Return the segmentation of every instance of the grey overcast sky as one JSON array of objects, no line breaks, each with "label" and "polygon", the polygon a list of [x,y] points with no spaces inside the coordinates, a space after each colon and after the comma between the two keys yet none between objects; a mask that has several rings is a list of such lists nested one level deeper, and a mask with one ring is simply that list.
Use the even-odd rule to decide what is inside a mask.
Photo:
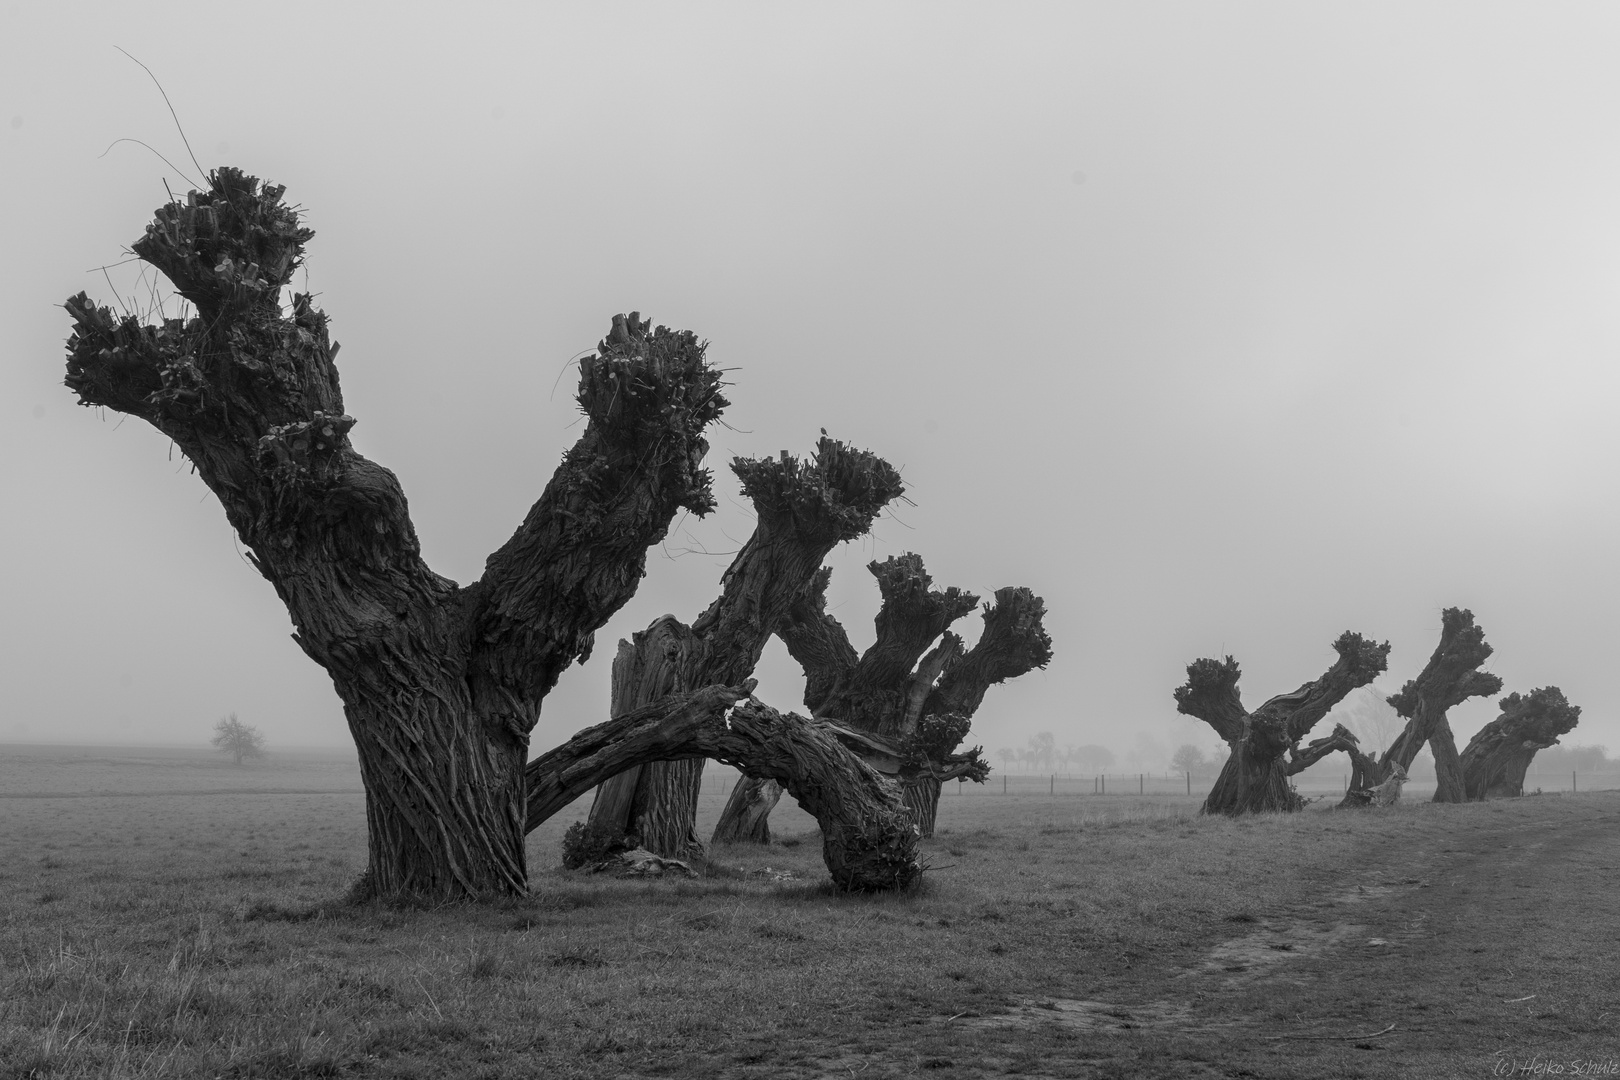
[{"label": "grey overcast sky", "polygon": [[[193,168],[160,95],[124,47],[161,78],[203,167],[232,163],[283,185],[314,229],[307,281],[332,319],[356,447],[398,473],[434,568],[466,583],[515,527],[578,430],[568,363],[629,309],[703,336],[734,382],[728,423],[711,433],[720,512],[679,522],[630,603],[545,703],[536,751],[605,716],[611,643],[667,611],[692,619],[752,524],[725,464],[733,454],[807,453],[821,428],[901,465],[911,496],[864,541],[834,552],[831,603],[859,643],[870,640],[877,598],[865,562],[916,550],[942,586],[1028,585],[1047,600],[1054,662],[987,697],[971,738],[993,751],[1043,730],[1116,748],[1215,739],[1174,710],[1170,693],[1196,656],[1235,654],[1249,705],[1320,674],[1345,628],[1392,642],[1389,690],[1417,672],[1435,645],[1443,606],[1473,608],[1509,691],[1556,683],[1586,712],[1569,742],[1620,745],[1616,400],[1620,376],[1620,8],[1612,4],[679,4],[46,4],[0,5],[0,741],[198,742],[231,710],[283,745],[348,741],[331,683],[299,650],[273,591],[239,556],[219,505],[151,428],[79,407],[61,383],[68,294],[148,296],[135,265],[108,270]],[[762,666],[762,696],[795,708],[803,682],[776,643]],[[1459,742],[1496,714],[1494,701],[1453,711]]]}]

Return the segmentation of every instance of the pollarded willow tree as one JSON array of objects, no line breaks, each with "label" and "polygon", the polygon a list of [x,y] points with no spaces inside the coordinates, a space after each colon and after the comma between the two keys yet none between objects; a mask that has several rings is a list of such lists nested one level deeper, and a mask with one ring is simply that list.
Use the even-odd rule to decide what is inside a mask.
[{"label": "pollarded willow tree", "polygon": [[1494,652],[1468,609],[1451,608],[1443,610],[1440,642],[1421,672],[1387,700],[1408,723],[1387,749],[1377,758],[1360,750],[1352,741],[1341,745],[1351,758],[1352,774],[1342,806],[1364,806],[1372,802],[1372,793],[1393,775],[1398,765],[1402,773],[1409,772],[1413,761],[1426,743],[1430,745],[1436,764],[1437,786],[1434,802],[1459,802],[1465,799],[1461,764],[1447,715],[1449,709],[1472,697],[1495,694],[1503,687],[1500,677],[1478,669]]},{"label": "pollarded willow tree", "polygon": [[681,508],[701,515],[713,506],[703,432],[727,404],[697,336],[616,315],[609,337],[580,362],[579,405],[590,422],[510,540],[489,558],[480,580],[464,587],[434,573],[422,559],[402,488],[392,473],[354,451],[325,315],[300,293],[286,313],[279,300],[312,236],[275,185],[220,167],[203,190],[162,206],[132,251],[167,277],[196,315],[148,324],[75,295],[65,305],[73,319],[65,380],[81,401],[143,419],[174,441],[221,504],[254,565],[278,592],[295,626],[295,640],[332,678],[359,754],[366,795],[369,889],[377,895],[480,896],[526,890],[525,833],[566,802],[625,769],[647,761],[713,756],[785,783],[822,818],[835,883],[848,888],[890,888],[916,879],[915,831],[893,787],[818,725],[749,700],[750,685],[709,685],[671,696],[589,729],[532,763],[525,763],[540,704],[567,665],[589,654],[595,630],[629,599],[643,576],[646,554]]},{"label": "pollarded willow tree", "polygon": [[[711,684],[738,684],[752,673],[773,630],[836,544],[863,536],[886,505],[904,492],[898,472],[882,459],[822,435],[815,455],[802,462],[783,451],[779,459],[735,460],[732,466],[756,512],[756,527],[722,578],[720,597],[689,626],[666,614],[620,647],[613,669],[611,715],[617,716],[667,695]],[[590,813],[590,824],[635,837],[639,844],[662,855],[684,857],[702,854],[703,846],[694,829],[703,760],[654,762],[627,770],[600,787]]]},{"label": "pollarded willow tree", "polygon": [[1245,711],[1237,686],[1242,672],[1231,655],[1222,662],[1203,657],[1187,667],[1187,682],[1173,692],[1179,712],[1206,721],[1230,747],[1229,756],[1200,812],[1234,815],[1271,810],[1295,811],[1304,804],[1287,779],[1344,746],[1344,729],[1301,748],[1300,743],[1326,714],[1351,691],[1370,682],[1386,669],[1389,643],[1375,643],[1347,630],[1333,645],[1339,659],[1320,677],[1291,692],[1273,697],[1252,712]]},{"label": "pollarded willow tree", "polygon": [[1529,694],[1511,693],[1499,700],[1500,715],[1475,734],[1459,757],[1465,796],[1469,801],[1523,795],[1524,779],[1530,763],[1538,751],[1557,744],[1560,736],[1574,730],[1582,709],[1569,703],[1558,686],[1533,689]]},{"label": "pollarded willow tree", "polygon": [[[1047,664],[1052,655],[1042,599],[1023,587],[1000,588],[983,614],[984,630],[971,650],[948,627],[979,606],[979,597],[956,588],[935,590],[919,556],[909,553],[869,565],[882,597],[873,645],[858,655],[842,625],[826,611],[826,588],[832,571],[825,567],[805,585],[778,625],[777,632],[806,674],[805,704],[816,718],[838,725],[850,745],[877,769],[898,779],[923,836],[932,835],[942,783],[959,778],[982,782],[989,771],[979,747],[958,751],[989,687]],[[781,792],[766,782],[743,780],[735,787],[716,829],[716,840],[768,840],[768,816]]]}]

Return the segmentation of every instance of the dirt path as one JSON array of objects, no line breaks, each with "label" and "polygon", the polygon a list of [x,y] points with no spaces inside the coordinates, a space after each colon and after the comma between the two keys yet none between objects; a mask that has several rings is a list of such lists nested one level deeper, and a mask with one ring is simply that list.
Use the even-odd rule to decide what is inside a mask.
[{"label": "dirt path", "polygon": [[1435,807],[1434,822],[1413,846],[1392,852],[1370,836],[1352,863],[1318,870],[1313,899],[1232,923],[1233,936],[1176,969],[1145,972],[1104,994],[1111,1000],[1023,1002],[1009,1014],[979,1021],[987,1028],[1055,1023],[1084,1033],[1081,1060],[1053,1064],[1053,1076],[1462,1077],[1577,1075],[1620,1076],[1620,799],[1601,796],[1566,800],[1552,820],[1531,820],[1507,806],[1499,813],[1480,808],[1465,823]]}]

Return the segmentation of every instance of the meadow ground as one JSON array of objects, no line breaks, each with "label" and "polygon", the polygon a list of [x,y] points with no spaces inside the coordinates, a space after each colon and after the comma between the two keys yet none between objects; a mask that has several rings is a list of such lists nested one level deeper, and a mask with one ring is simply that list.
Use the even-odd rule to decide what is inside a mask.
[{"label": "meadow ground", "polygon": [[[560,834],[588,805],[581,802],[531,837],[532,896],[499,904],[402,911],[340,902],[364,863],[363,809],[351,756],[285,753],[243,770],[203,751],[66,750],[0,747],[0,1077],[604,1077],[1035,1076],[1472,1077],[1620,1072],[1620,793],[1564,794],[1464,806],[1404,805],[1386,813],[1308,811],[1236,821],[1195,817],[1197,798],[1036,795],[944,799],[924,890],[904,896],[839,896],[828,891],[812,820],[784,805],[772,847],[718,849],[710,874],[695,880],[623,880],[560,870]],[[702,820],[718,815],[720,792],[708,790]]]}]

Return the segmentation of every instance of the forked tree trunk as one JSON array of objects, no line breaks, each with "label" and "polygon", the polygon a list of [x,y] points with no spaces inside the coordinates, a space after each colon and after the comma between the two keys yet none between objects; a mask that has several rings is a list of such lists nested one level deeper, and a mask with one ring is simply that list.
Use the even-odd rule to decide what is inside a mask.
[{"label": "forked tree trunk", "polygon": [[707,364],[698,338],[620,315],[596,353],[581,359],[577,400],[590,422],[512,538],[488,560],[483,577],[464,588],[433,573],[422,559],[402,489],[394,476],[353,448],[325,316],[302,294],[285,313],[279,301],[313,235],[281,200],[283,189],[224,167],[210,174],[208,189],[162,207],[133,252],[166,276],[198,314],[147,325],[76,295],[65,304],[76,325],[68,345],[67,382],[82,402],[142,418],[174,441],[219,501],[252,562],[286,604],[300,647],[332,676],[357,746],[367,795],[369,887],[377,894],[452,898],[524,892],[524,758],[541,701],[567,666],[590,650],[593,633],[632,595],[644,572],[646,552],[682,508],[701,514],[712,508],[702,432],[724,409],[720,372]]},{"label": "forked tree trunk", "polygon": [[1393,777],[1396,764],[1406,774],[1425,743],[1430,744],[1436,761],[1437,787],[1434,802],[1464,801],[1463,772],[1447,716],[1448,709],[1472,697],[1493,694],[1501,690],[1501,678],[1478,669],[1494,652],[1468,609],[1451,608],[1443,610],[1441,640],[1421,672],[1387,700],[1408,723],[1391,745],[1376,761],[1369,756],[1352,754],[1352,776],[1350,787],[1340,805],[1349,807],[1370,805],[1374,792]]},{"label": "forked tree trunk", "polygon": [[1522,796],[1526,771],[1537,752],[1558,743],[1559,737],[1574,729],[1582,709],[1569,703],[1558,686],[1549,686],[1531,691],[1528,695],[1510,694],[1500,700],[1501,713],[1472,738],[1461,756],[1465,795],[1471,800]]},{"label": "forked tree trunk", "polygon": [[1229,757],[1200,812],[1233,815],[1257,812],[1298,810],[1302,804],[1287,778],[1326,752],[1319,740],[1301,755],[1300,741],[1349,692],[1370,682],[1387,667],[1388,643],[1376,644],[1348,631],[1333,644],[1339,658],[1323,676],[1290,693],[1272,698],[1250,714],[1243,709],[1237,686],[1242,671],[1230,655],[1222,663],[1208,658],[1197,660],[1187,668],[1188,681],[1174,693],[1178,711],[1205,720],[1230,747]]}]

